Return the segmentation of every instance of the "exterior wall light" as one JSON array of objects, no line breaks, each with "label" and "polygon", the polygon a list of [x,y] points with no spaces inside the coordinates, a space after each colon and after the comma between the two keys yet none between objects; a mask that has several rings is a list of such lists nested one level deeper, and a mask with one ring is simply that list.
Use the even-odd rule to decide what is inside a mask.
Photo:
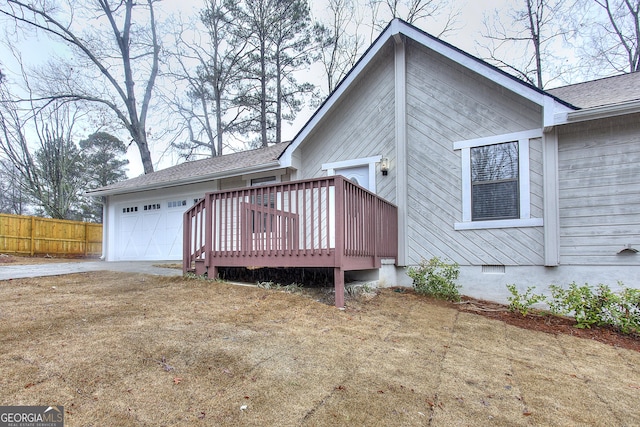
[{"label": "exterior wall light", "polygon": [[389,168],[389,160],[386,156],[381,159],[381,163],[380,168],[383,176],[385,176],[388,174]]},{"label": "exterior wall light", "polygon": [[638,254],[638,249],[633,248],[631,244],[627,244],[627,246],[618,252],[617,253],[617,254],[622,255],[635,255],[637,252]]}]

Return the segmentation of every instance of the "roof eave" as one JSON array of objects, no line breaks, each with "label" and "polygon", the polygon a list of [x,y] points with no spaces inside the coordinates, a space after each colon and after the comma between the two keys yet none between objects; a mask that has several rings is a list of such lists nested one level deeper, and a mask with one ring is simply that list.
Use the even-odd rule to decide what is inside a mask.
[{"label": "roof eave", "polygon": [[201,183],[218,179],[222,179],[242,175],[249,173],[258,173],[281,168],[280,162],[276,160],[271,162],[247,168],[239,168],[222,172],[199,176],[195,178],[191,177],[159,183],[155,183],[128,188],[119,188],[84,192],[88,196],[108,196],[135,193],[145,191],[162,189]]},{"label": "roof eave", "polygon": [[569,112],[556,114],[555,119],[555,124],[558,125],[581,122],[606,118],[630,114],[636,113],[640,113],[640,100],[632,101],[616,104],[587,108]]}]

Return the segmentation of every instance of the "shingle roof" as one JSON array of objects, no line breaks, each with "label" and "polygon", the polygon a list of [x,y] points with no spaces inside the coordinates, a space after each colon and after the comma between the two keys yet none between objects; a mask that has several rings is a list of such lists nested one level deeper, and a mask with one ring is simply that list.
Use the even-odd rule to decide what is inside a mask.
[{"label": "shingle roof", "polygon": [[187,162],[165,169],[119,182],[86,192],[90,195],[118,194],[157,188],[163,188],[168,186],[194,183],[227,176],[231,176],[243,173],[248,168],[263,166],[277,168],[279,156],[289,144],[281,143],[269,147],[239,152],[201,160]]},{"label": "shingle roof", "polygon": [[622,103],[632,101],[640,100],[640,72],[636,72],[627,74],[595,80],[585,82],[547,90],[548,93],[569,103],[581,109]]}]

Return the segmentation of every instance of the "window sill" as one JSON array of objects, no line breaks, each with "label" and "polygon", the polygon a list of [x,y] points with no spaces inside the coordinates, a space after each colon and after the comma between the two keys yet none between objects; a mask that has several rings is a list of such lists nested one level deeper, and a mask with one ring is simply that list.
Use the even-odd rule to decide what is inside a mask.
[{"label": "window sill", "polygon": [[538,227],[543,226],[543,218],[530,218],[528,219],[514,219],[504,220],[482,221],[459,222],[454,224],[454,230],[474,230],[485,229],[508,228]]}]

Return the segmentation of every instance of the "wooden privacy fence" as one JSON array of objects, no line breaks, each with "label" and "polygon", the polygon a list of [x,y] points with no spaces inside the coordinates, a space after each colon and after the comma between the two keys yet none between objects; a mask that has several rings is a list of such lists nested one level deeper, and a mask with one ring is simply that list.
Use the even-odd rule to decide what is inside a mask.
[{"label": "wooden privacy fence", "polygon": [[102,224],[15,215],[0,214],[0,253],[6,253],[22,255],[48,255],[82,257],[99,257],[102,252]]}]

